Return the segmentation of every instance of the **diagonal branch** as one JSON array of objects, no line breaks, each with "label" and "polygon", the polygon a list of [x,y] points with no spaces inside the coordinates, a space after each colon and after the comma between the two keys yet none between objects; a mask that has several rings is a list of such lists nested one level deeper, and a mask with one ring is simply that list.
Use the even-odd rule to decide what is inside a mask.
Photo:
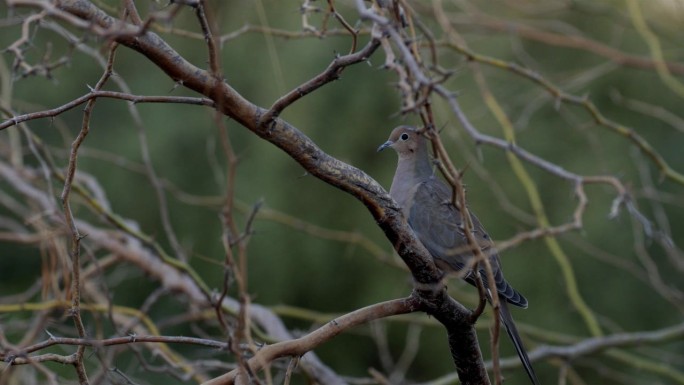
[{"label": "diagonal branch", "polygon": [[[287,356],[298,357],[314,349],[322,343],[331,339],[342,332],[352,327],[367,323],[374,320],[394,315],[409,313],[420,309],[420,300],[414,296],[406,298],[393,300],[368,306],[332,320],[311,333],[303,337],[266,346],[259,350],[255,356],[249,359],[248,364],[252,370],[259,370],[269,363],[278,358]],[[204,383],[204,385],[216,385],[231,384],[235,382],[240,373],[238,368]]]},{"label": "diagonal branch", "polygon": [[[408,225],[399,207],[379,184],[364,172],[325,153],[308,137],[287,122],[274,116],[267,124],[261,124],[268,111],[247,100],[229,85],[207,71],[197,67],[186,60],[156,34],[113,18],[90,2],[83,0],[64,0],[58,3],[58,12],[45,3],[30,3],[34,6],[50,8],[52,14],[56,14],[63,20],[79,19],[73,25],[102,35],[141,53],[178,83],[212,99],[216,105],[217,110],[230,117],[257,135],[281,149],[315,177],[350,194],[364,204],[410,270],[416,283],[416,296],[421,300],[421,309],[432,315],[446,327],[453,358],[462,384],[480,384],[488,382],[471,317],[471,312],[448,296],[442,280],[442,274],[434,264],[429,254]],[[346,66],[365,59],[365,52],[355,60],[330,67],[333,75]],[[367,54],[371,53],[378,47],[376,42],[366,46]],[[319,85],[315,85],[312,90],[334,79],[334,75]],[[295,98],[284,103],[284,107],[294,102]]]}]

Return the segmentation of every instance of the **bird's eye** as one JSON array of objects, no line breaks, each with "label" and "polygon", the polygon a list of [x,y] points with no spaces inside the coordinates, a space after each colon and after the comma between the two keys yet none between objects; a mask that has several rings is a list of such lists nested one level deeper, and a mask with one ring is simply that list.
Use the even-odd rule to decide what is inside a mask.
[{"label": "bird's eye", "polygon": [[403,141],[405,141],[409,139],[409,135],[407,133],[403,133],[402,135],[401,133],[400,139]]}]

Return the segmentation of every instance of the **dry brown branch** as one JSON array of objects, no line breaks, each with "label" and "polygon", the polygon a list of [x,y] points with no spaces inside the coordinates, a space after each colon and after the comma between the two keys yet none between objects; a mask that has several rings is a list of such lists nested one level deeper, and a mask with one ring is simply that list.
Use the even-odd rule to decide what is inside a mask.
[{"label": "dry brown branch", "polygon": [[57,116],[64,112],[74,108],[93,99],[102,98],[109,98],[126,100],[136,104],[141,103],[173,103],[208,106],[210,107],[214,106],[214,102],[206,98],[163,96],[153,96],[133,95],[126,93],[113,91],[93,90],[88,93],[65,104],[57,108],[15,116],[0,123],[0,130],[32,120],[40,119]]},{"label": "dry brown branch", "polygon": [[[496,244],[499,252],[515,247],[535,251],[532,240],[543,239],[556,259],[560,245],[583,253],[561,257],[560,268],[572,313],[585,321],[590,337],[573,337],[544,326],[520,328],[538,345],[529,358],[552,365],[561,381],[590,382],[594,377],[619,381],[618,365],[643,368],[645,375],[684,384],[681,356],[663,359],[673,349],[627,349],[681,340],[684,329],[680,324],[647,332],[615,332],[646,329],[638,319],[613,319],[612,309],[594,307],[611,288],[601,289],[590,307],[581,300],[590,288],[573,275],[572,266],[586,255],[612,269],[606,280],[629,276],[664,303],[680,312],[682,293],[675,281],[684,264],[676,229],[683,179],[652,132],[618,123],[599,97],[576,96],[558,86],[535,65],[536,57],[526,57],[528,47],[517,44],[511,51],[529,67],[484,54],[490,47],[460,35],[463,26],[511,34],[515,37],[590,52],[624,66],[679,73],[681,65],[663,60],[663,51],[675,57],[677,47],[661,50],[656,36],[649,33],[648,45],[659,47],[650,60],[576,34],[550,32],[552,20],[542,28],[516,21],[505,28],[503,20],[485,15],[467,2],[416,4],[403,0],[337,2],[330,0],[321,8],[309,0],[301,1],[302,32],[270,26],[263,3],[257,3],[261,26],[245,25],[231,33],[222,32],[221,3],[202,0],[180,1],[165,7],[124,0],[114,9],[103,3],[80,0],[6,0],[9,9],[27,14],[0,22],[0,27],[14,26],[7,50],[15,62],[11,70],[0,60],[0,136],[0,166],[0,241],[11,243],[14,258],[29,248],[36,256],[35,283],[0,298],[0,313],[12,314],[0,329],[0,358],[9,364],[0,377],[0,385],[16,382],[16,366],[51,384],[61,382],[49,365],[60,363],[74,366],[78,383],[137,382],[126,369],[114,366],[123,352],[138,362],[142,371],[163,373],[184,383],[290,383],[301,374],[309,383],[403,383],[421,343],[419,326],[433,321],[402,320],[406,342],[400,355],[386,329],[375,329],[383,372],[370,368],[370,378],[349,379],[328,368],[312,351],[353,327],[396,314],[421,311],[437,319],[446,330],[456,373],[435,380],[436,384],[458,379],[464,384],[489,384],[486,369],[492,370],[496,384],[502,383],[502,370],[521,365],[517,359],[499,359],[498,297],[494,295],[490,334],[491,362],[484,364],[473,325],[486,310],[487,291],[496,291],[487,252],[480,250],[472,233],[468,204],[488,204],[485,199],[467,203],[461,161],[438,129],[453,119],[463,128],[450,130],[469,162],[489,151],[505,155],[521,186],[502,180],[493,195],[514,214],[514,234]],[[411,297],[374,305],[340,316],[309,333],[292,332],[272,310],[258,303],[260,294],[251,287],[262,278],[251,276],[249,270],[262,267],[247,250],[261,218],[283,224],[316,238],[358,246],[384,262],[390,258],[371,235],[346,231],[271,209],[244,204],[239,199],[240,162],[250,146],[241,147],[242,134],[233,134],[225,117],[285,152],[309,174],[351,195],[365,206],[412,274],[414,291]],[[401,106],[396,108],[406,121],[420,121],[433,145],[436,166],[453,189],[453,203],[464,214],[465,236],[474,256],[470,267],[487,273],[488,289],[479,278],[477,308],[471,312],[447,295],[444,278],[388,194],[368,174],[333,157],[283,117],[305,104],[350,67],[382,54]],[[296,88],[279,94],[266,109],[247,99],[233,67],[223,75],[224,44],[248,33],[261,33],[270,46],[262,58],[276,61],[285,48],[273,45],[273,37],[306,41],[338,35],[346,55],[332,57]],[[600,142],[604,131],[640,154],[620,160],[620,168],[581,167],[557,158],[545,158],[537,145],[515,137],[514,114],[497,105],[497,88],[487,86],[488,70],[532,87],[541,102],[526,108],[520,121],[530,122],[541,111],[545,94],[556,100],[557,115],[571,124],[578,136],[590,137],[601,160],[611,160]],[[219,191],[201,192],[179,189],[153,160],[155,137],[136,106],[140,103],[178,103],[209,107],[217,139],[207,138],[206,151]],[[13,100],[14,79],[37,75],[50,78],[58,67],[85,58],[100,64],[104,73],[90,92],[51,109],[30,100]],[[107,196],[129,194],[104,188],[83,161],[86,156],[144,179],[153,191],[155,227],[114,212],[118,202]],[[106,98],[124,100],[136,131],[142,161],[137,162],[116,151],[84,148],[99,117],[93,105]],[[115,46],[139,52],[181,88],[199,93],[199,97],[147,96],[133,93],[123,77],[113,72]],[[218,253],[188,242],[174,210],[177,204],[220,210],[220,231],[207,226],[207,237],[224,246]],[[618,241],[629,239],[632,255],[621,255],[611,250],[611,239],[599,247],[592,245],[595,211],[615,218],[624,210],[629,220]],[[613,103],[679,128],[677,113],[621,94],[615,91]],[[40,125],[47,125],[65,142],[74,139],[67,113],[84,104],[80,130],[68,151],[43,141]],[[476,82],[488,112],[471,112],[472,100],[457,98],[454,91],[466,77]],[[152,30],[194,39],[206,57],[184,56]],[[576,72],[564,88],[582,88],[618,67],[605,64]],[[553,190],[567,190],[561,209],[548,218],[543,209],[555,195],[540,196],[536,183],[554,180]],[[36,32],[53,34],[68,52],[55,61],[50,43],[37,56],[31,44],[45,38]],[[137,298],[121,298],[120,284],[134,281],[147,288]],[[178,354],[170,344],[205,346],[201,357]],[[323,312],[287,320],[319,327]],[[491,133],[485,114],[491,114],[504,130],[503,138]],[[518,201],[514,190],[520,187],[527,193],[533,216]],[[195,338],[166,335],[170,327],[191,331]],[[530,10],[513,1],[507,8],[530,17]],[[63,184],[61,215],[52,189]],[[60,346],[76,353],[60,355],[46,349]],[[523,177],[527,164],[542,177]],[[540,259],[528,259],[527,270],[536,270]],[[168,316],[161,310],[169,305],[182,309]],[[107,58],[93,46],[112,47]],[[659,171],[665,182],[657,185],[653,171]],[[105,83],[119,87],[120,92],[103,90]],[[173,161],[198,154],[182,151]],[[468,20],[451,12],[462,7]],[[343,27],[337,31],[328,27],[337,20]],[[137,302],[131,308],[118,305],[121,301]],[[641,30],[650,30],[641,18]],[[284,82],[284,70],[275,80]]]},{"label": "dry brown branch", "polygon": [[283,110],[301,98],[321,87],[337,79],[345,68],[351,65],[367,60],[379,45],[377,40],[372,39],[364,48],[357,52],[351,53],[345,56],[338,57],[320,74],[304,83],[280,98],[271,106],[269,110],[260,115],[258,125],[263,128],[267,128],[280,114]]},{"label": "dry brown branch", "polygon": [[19,352],[4,354],[0,357],[3,361],[18,365],[32,363],[32,357],[26,357],[27,354],[42,350],[55,345],[68,345],[98,348],[117,345],[137,343],[149,343],[184,344],[197,345],[226,350],[228,343],[192,337],[170,336],[145,336],[131,335],[126,337],[118,337],[102,340],[97,340],[77,338],[59,337],[53,337],[41,343],[26,347]]},{"label": "dry brown branch", "polygon": [[[277,358],[286,356],[299,357],[312,350],[317,346],[350,328],[377,319],[395,315],[413,312],[421,308],[421,299],[415,295],[407,298],[394,300],[366,307],[330,321],[320,328],[300,338],[263,347],[257,352],[255,356],[249,359],[248,363],[252,370],[258,370],[268,363],[272,362]],[[235,370],[209,381],[203,385],[211,385],[232,384],[239,381],[240,372]]]},{"label": "dry brown branch", "polygon": [[[66,223],[71,233],[71,240],[70,255],[72,259],[72,285],[71,290],[72,306],[70,310],[80,338],[86,338],[86,330],[81,315],[80,305],[81,297],[81,279],[80,275],[81,263],[81,239],[85,236],[80,233],[76,225],[73,213],[71,208],[70,195],[76,171],[76,166],[79,149],[89,132],[90,128],[90,118],[96,99],[91,99],[87,102],[84,112],[81,130],[72,144],[69,159],[69,163],[65,179],[64,187],[60,197]],[[83,360],[84,346],[79,346],[77,350],[73,355],[73,362],[81,385],[89,384]],[[113,43],[110,47],[107,65],[104,73],[93,89],[100,90],[106,83],[111,75],[117,44]]]},{"label": "dry brown branch", "polygon": [[381,187],[364,173],[328,156],[315,146],[308,138],[284,121],[277,119],[265,121],[257,118],[265,113],[246,100],[228,85],[210,76],[204,76],[205,72],[195,67],[177,54],[162,40],[151,32],[142,33],[136,28],[116,21],[86,1],[63,1],[60,8],[107,30],[116,25],[119,32],[115,35],[116,41],[140,52],[166,72],[171,78],[189,88],[202,93],[219,102],[218,109],[257,134],[287,152],[308,171],[320,179],[353,195],[367,206],[411,270],[418,285],[420,291],[426,299],[425,309],[443,323],[449,332],[453,356],[465,382],[481,382],[486,375],[481,365],[470,366],[482,360],[471,358],[480,356],[472,326],[468,322],[465,310],[445,295],[443,287],[439,283],[441,276],[424,249],[407,227],[405,220]]}]

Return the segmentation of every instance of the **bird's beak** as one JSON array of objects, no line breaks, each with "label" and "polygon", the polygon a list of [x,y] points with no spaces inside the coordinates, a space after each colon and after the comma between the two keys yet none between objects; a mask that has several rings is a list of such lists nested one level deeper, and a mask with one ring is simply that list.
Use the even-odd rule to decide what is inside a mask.
[{"label": "bird's beak", "polygon": [[377,152],[379,152],[383,150],[388,147],[390,147],[395,143],[391,141],[387,141],[378,147]]}]

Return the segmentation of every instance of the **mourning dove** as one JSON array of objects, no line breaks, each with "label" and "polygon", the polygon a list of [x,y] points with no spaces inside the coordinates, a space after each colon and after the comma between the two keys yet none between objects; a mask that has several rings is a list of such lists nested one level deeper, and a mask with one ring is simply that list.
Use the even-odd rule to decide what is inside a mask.
[{"label": "mourning dove", "polygon": [[[452,190],[440,179],[434,173],[426,141],[416,129],[402,125],[393,130],[388,140],[378,148],[378,152],[391,146],[398,154],[398,163],[389,194],[399,204],[411,227],[419,239],[430,253],[436,265],[445,272],[457,273],[472,285],[477,285],[473,271],[464,271],[464,267],[471,266],[473,254],[468,246],[460,211],[452,202]],[[539,384],[510,313],[507,303],[524,308],[528,306],[527,300],[504,279],[501,269],[499,256],[493,248],[492,241],[475,215],[471,214],[472,232],[482,251],[488,255],[494,278],[500,305],[500,317],[533,384]],[[481,265],[480,274],[486,289],[488,286],[485,270]]]}]

